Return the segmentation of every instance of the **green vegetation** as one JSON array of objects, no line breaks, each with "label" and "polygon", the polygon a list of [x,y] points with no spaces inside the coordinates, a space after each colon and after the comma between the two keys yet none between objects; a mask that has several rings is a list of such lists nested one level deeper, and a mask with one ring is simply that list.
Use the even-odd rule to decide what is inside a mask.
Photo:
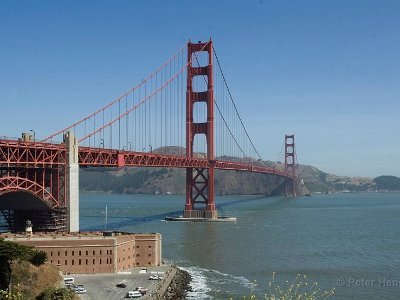
[{"label": "green vegetation", "polygon": [[48,288],[35,299],[40,300],[70,300],[79,299],[79,298],[73,291],[66,288]]},{"label": "green vegetation", "polygon": [[257,300],[261,299],[268,300],[309,300],[326,299],[334,295],[335,291],[334,288],[330,290],[326,291],[319,288],[317,283],[308,284],[306,278],[308,276],[299,274],[296,277],[292,282],[286,281],[282,287],[275,280],[275,272],[273,272],[272,277],[272,281],[269,282],[267,290],[261,298],[256,296],[253,291],[257,284],[255,281],[251,286],[252,288],[251,295],[247,297],[246,296],[241,299],[246,300]]},{"label": "green vegetation", "polygon": [[42,265],[47,260],[47,256],[45,252],[41,251],[37,251],[30,247],[7,241],[0,239],[0,289],[5,290],[9,289],[12,279],[12,271],[11,266],[12,262],[17,260],[22,261],[28,261],[37,266]]},{"label": "green vegetation", "polygon": [[[7,241],[0,239],[0,289],[3,291],[0,297],[12,297],[9,299],[18,299],[19,295],[22,295],[22,299],[30,299],[32,290],[29,287],[26,294],[22,291],[22,287],[30,283],[35,284],[37,280],[38,274],[32,277],[30,276],[29,267],[36,268],[44,264],[47,259],[47,254],[43,251],[38,251],[30,247]],[[15,292],[14,286],[18,288]]]},{"label": "green vegetation", "polygon": [[8,291],[2,290],[0,290],[0,300],[21,300],[23,299],[21,294],[17,292],[13,293]]},{"label": "green vegetation", "polygon": [[376,186],[376,189],[381,190],[400,190],[400,178],[394,176],[390,176],[386,175],[385,176],[381,176],[377,177],[373,180]]}]

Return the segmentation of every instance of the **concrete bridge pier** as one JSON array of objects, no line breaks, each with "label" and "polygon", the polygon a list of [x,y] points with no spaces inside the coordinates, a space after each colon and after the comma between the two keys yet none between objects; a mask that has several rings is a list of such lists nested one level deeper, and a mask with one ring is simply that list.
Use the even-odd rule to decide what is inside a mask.
[{"label": "concrete bridge pier", "polygon": [[68,131],[64,134],[64,141],[66,148],[66,163],[67,165],[65,178],[66,180],[66,201],[69,212],[69,221],[67,226],[69,232],[79,232],[79,174],[78,151],[78,142],[76,138],[72,132]]}]

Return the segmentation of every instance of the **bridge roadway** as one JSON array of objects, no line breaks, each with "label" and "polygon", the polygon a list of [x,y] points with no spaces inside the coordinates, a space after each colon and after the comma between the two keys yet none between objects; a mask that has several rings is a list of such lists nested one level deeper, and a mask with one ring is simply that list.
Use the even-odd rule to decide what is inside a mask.
[{"label": "bridge roadway", "polygon": [[[203,158],[169,155],[164,154],[107,149],[90,147],[78,147],[78,153],[79,165],[87,167],[122,167],[126,166],[145,167],[187,168],[208,168],[213,165],[215,169],[243,171],[274,175],[287,178],[292,178],[289,174],[281,170],[261,165],[240,162],[219,160],[210,160]],[[0,140],[0,168],[18,167],[31,168],[49,167],[57,165],[64,165],[66,162],[66,149],[65,144],[46,143],[40,142],[23,142],[15,140],[3,140]]]}]

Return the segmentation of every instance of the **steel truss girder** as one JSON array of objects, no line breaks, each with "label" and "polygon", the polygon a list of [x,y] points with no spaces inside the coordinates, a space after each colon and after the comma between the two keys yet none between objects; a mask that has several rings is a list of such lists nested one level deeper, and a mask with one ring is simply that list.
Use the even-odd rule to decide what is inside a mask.
[{"label": "steel truss girder", "polygon": [[0,177],[0,195],[11,192],[20,191],[25,191],[32,194],[37,197],[46,202],[50,207],[54,207],[58,206],[58,200],[45,188],[39,184],[26,178],[16,177]]}]

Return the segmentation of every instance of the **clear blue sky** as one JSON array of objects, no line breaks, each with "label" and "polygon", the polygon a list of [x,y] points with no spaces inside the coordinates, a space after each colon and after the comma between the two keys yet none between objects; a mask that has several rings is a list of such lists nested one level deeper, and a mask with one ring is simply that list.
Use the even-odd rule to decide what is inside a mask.
[{"label": "clear blue sky", "polygon": [[157,67],[190,38],[195,41],[212,37],[238,107],[259,151],[265,159],[275,160],[280,150],[285,133],[295,133],[299,163],[314,165],[327,172],[352,176],[377,176],[383,174],[400,175],[400,1],[379,0],[371,1],[332,0],[298,1],[206,1],[8,1],[0,0],[0,136],[19,136],[22,131],[34,129],[39,137],[43,137],[77,120],[108,102],[138,82]]}]

